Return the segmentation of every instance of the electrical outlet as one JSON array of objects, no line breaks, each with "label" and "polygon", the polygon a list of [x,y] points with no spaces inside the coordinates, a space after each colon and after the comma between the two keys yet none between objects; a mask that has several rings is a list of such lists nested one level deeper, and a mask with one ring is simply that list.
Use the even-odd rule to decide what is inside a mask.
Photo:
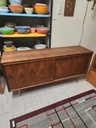
[{"label": "electrical outlet", "polygon": [[62,13],[63,7],[60,5],[58,5],[57,8],[57,13],[58,15],[62,15]]},{"label": "electrical outlet", "polygon": [[66,0],[65,3],[64,17],[65,16],[73,16],[75,7],[76,0]]}]

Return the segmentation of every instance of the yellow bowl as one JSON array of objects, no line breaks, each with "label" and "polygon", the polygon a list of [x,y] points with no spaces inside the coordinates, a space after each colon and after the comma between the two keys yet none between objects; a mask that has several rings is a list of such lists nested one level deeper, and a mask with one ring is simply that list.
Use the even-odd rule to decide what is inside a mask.
[{"label": "yellow bowl", "polygon": [[48,6],[45,4],[35,4],[34,8],[36,13],[39,14],[46,14],[48,10]]},{"label": "yellow bowl", "polygon": [[16,49],[11,50],[7,50],[3,49],[5,52],[10,51],[16,51]]},{"label": "yellow bowl", "polygon": [[5,51],[15,51],[16,49],[14,46],[10,47],[6,47],[6,46],[2,49]]}]

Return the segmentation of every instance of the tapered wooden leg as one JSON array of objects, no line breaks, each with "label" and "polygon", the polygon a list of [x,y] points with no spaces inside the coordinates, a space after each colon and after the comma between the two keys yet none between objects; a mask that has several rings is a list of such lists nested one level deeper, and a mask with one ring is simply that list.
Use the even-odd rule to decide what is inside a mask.
[{"label": "tapered wooden leg", "polygon": [[1,84],[0,87],[0,93],[3,94],[4,92],[4,90]]},{"label": "tapered wooden leg", "polygon": [[77,77],[76,82],[77,83],[79,79],[79,77]]},{"label": "tapered wooden leg", "polygon": [[21,91],[19,89],[18,92],[19,96],[21,96]]}]

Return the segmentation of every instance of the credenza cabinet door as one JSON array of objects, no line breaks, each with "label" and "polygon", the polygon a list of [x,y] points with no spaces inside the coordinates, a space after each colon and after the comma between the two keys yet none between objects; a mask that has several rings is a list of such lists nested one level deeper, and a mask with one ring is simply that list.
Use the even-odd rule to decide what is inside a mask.
[{"label": "credenza cabinet door", "polygon": [[5,70],[5,72],[7,80],[9,86],[9,90],[20,89],[18,88],[28,87],[28,86],[41,83],[53,80],[54,78],[55,62],[54,60],[44,60],[42,61],[38,61],[32,62],[22,63],[10,65],[6,65],[4,66]]},{"label": "credenza cabinet door", "polygon": [[81,56],[68,57],[56,59],[56,66],[55,75],[55,79],[64,78],[65,77],[69,77],[74,75],[85,74],[89,64],[90,59],[90,55],[79,55]]}]

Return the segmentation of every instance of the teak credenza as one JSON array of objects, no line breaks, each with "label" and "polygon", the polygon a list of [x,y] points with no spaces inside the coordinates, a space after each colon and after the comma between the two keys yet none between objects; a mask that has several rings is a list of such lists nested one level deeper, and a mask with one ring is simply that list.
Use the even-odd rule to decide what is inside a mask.
[{"label": "teak credenza", "polygon": [[40,50],[33,50],[23,51],[7,52],[3,52],[1,63],[3,67],[4,72],[6,81],[7,81],[8,89],[10,91],[20,91],[20,90],[28,88],[42,85],[50,83],[52,83],[63,80],[75,77],[80,77],[78,76],[86,75],[90,62],[93,53],[92,51],[80,46],[71,46],[67,47],[51,48],[48,48]]}]

